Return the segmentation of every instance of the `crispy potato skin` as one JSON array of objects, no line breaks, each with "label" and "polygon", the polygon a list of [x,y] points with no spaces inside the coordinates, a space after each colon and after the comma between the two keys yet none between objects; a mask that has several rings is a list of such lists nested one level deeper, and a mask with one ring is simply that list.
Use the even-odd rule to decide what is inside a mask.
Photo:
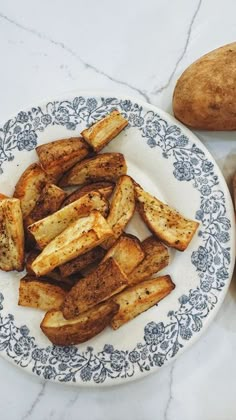
[{"label": "crispy potato skin", "polygon": [[71,320],[66,320],[63,316],[62,312],[54,310],[47,312],[40,326],[44,333],[53,344],[64,346],[73,345],[85,342],[99,333],[110,323],[112,318],[120,307],[114,302],[105,302]]},{"label": "crispy potato skin", "polygon": [[87,194],[93,192],[98,192],[107,199],[110,197],[113,191],[115,185],[111,182],[106,181],[103,181],[99,182],[95,182],[84,186],[84,187],[80,188],[68,195],[66,199],[63,202],[61,207],[65,207],[66,206]]},{"label": "crispy potato skin", "polygon": [[45,247],[52,240],[58,235],[64,231],[70,224],[82,217],[89,215],[93,210],[97,210],[101,212],[105,217],[108,211],[109,205],[108,201],[97,192],[91,192],[83,196],[74,202],[41,220],[38,221],[29,226],[28,225],[28,230],[34,237],[38,245],[41,249]]},{"label": "crispy potato skin", "polygon": [[0,269],[5,271],[9,271],[13,270],[22,271],[24,267],[24,232],[22,214],[20,200],[15,198],[7,198],[0,201]]},{"label": "crispy potato skin", "polygon": [[51,214],[55,213],[60,207],[62,203],[66,196],[66,193],[60,188],[53,184],[46,184],[41,193],[40,196],[31,212],[27,215],[24,221],[25,226],[28,226],[39,220],[44,218]]},{"label": "crispy potato skin", "polygon": [[75,137],[73,138],[63,139],[54,141],[46,144],[41,145],[36,148],[37,153],[41,164],[51,182],[55,182],[68,170],[78,162],[85,158],[89,153],[89,147],[82,137]]},{"label": "crispy potato skin", "polygon": [[135,184],[135,194],[137,202],[137,208],[142,218],[153,233],[168,246],[178,249],[180,251],[184,251],[187,247],[192,239],[199,225],[199,223],[184,217],[177,211],[142,189],[138,184]]},{"label": "crispy potato skin", "polygon": [[50,272],[55,268],[64,263],[71,260],[97,246],[101,244],[105,240],[112,235],[112,231],[103,216],[97,211],[92,211],[90,215],[79,219],[74,222],[60,234],[51,241],[34,261],[32,265],[32,269],[37,276],[41,276]]},{"label": "crispy potato skin", "polygon": [[127,170],[126,162],[123,154],[119,153],[103,153],[88,159],[85,159],[81,162],[77,164],[69,171],[63,177],[60,181],[59,186],[66,187],[72,185],[81,185],[90,184],[91,182],[106,181],[113,182],[117,180],[121,175],[126,174]]},{"label": "crispy potato skin", "polygon": [[173,109],[175,117],[185,124],[193,128],[207,130],[236,130],[236,104],[235,100],[236,94],[236,43],[232,43],[217,49],[203,56],[186,69],[179,79],[174,90],[173,101]]},{"label": "crispy potato skin", "polygon": [[158,239],[153,236],[150,236],[144,240],[141,244],[141,246],[145,256],[144,258],[137,267],[135,267],[133,271],[129,274],[128,279],[129,284],[132,285],[139,283],[144,280],[150,278],[154,274],[158,272],[169,264],[169,254],[168,250]]},{"label": "crispy potato skin", "polygon": [[115,137],[128,125],[128,121],[116,109],[109,114],[104,117],[104,118],[97,122],[87,129],[86,129],[81,133],[83,137],[89,144],[95,152],[98,152],[110,142]]},{"label": "crispy potato skin", "polygon": [[101,302],[106,300],[116,293],[124,289],[127,285],[127,279],[123,272],[120,269],[118,265],[113,258],[109,258],[109,259],[100,264],[99,266],[86,277],[80,280],[71,290],[68,294],[64,302],[62,310],[65,318],[70,319],[75,317]]},{"label": "crispy potato skin", "polygon": [[116,185],[112,199],[110,207],[110,211],[107,220],[113,231],[115,235],[101,245],[106,249],[109,249],[115,242],[117,238],[121,235],[134,213],[135,209],[135,197],[133,180],[127,175],[122,175],[119,179]]},{"label": "crispy potato skin", "polygon": [[19,179],[15,187],[15,191],[14,192],[13,197],[20,199],[21,203],[22,214],[24,219],[31,212],[40,196],[42,190],[45,186],[48,180],[45,171],[41,168],[39,164],[33,163],[25,170]]},{"label": "crispy potato skin", "polygon": [[74,259],[64,264],[59,266],[60,273],[62,277],[66,277],[79,272],[84,269],[89,265],[93,263],[101,261],[105,254],[105,253],[104,249],[100,247],[96,247],[85,253],[85,254],[81,255]]},{"label": "crispy potato skin", "polygon": [[134,318],[141,313],[145,311],[154,305],[169,294],[175,287],[169,275],[164,276],[145,281],[134,286],[126,289],[122,292],[111,299],[119,305],[119,310],[113,318],[111,324],[112,328],[116,330],[117,329],[124,324]]},{"label": "crispy potato skin", "polygon": [[127,234],[123,234],[108,251],[102,261],[104,261],[111,257],[114,258],[117,263],[122,270],[129,278],[128,274],[130,274],[135,268],[145,257],[145,253],[138,238],[132,235]]},{"label": "crispy potato skin", "polygon": [[47,311],[51,309],[60,309],[66,295],[66,291],[57,285],[49,283],[46,281],[41,281],[27,276],[20,280],[19,295],[18,305],[23,306],[32,307]]}]

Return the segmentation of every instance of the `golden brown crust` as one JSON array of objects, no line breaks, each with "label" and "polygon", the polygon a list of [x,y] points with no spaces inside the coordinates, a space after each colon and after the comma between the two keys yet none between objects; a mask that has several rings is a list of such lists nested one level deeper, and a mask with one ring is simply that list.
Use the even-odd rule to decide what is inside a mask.
[{"label": "golden brown crust", "polygon": [[236,42],[217,49],[205,55],[196,61],[186,69],[179,79],[174,90],[173,101],[173,109],[175,117],[187,125],[196,129],[213,130],[236,130],[236,105],[235,101],[236,91],[236,68],[235,64],[236,60]]},{"label": "golden brown crust", "polygon": [[105,253],[104,249],[100,247],[96,247],[85,253],[85,254],[81,255],[74,259],[64,264],[59,266],[60,273],[62,277],[66,277],[79,272],[84,269],[91,264],[96,262],[100,262],[104,256],[106,254]]},{"label": "golden brown crust", "polygon": [[19,295],[18,305],[23,306],[32,307],[47,311],[51,309],[60,309],[66,295],[66,291],[57,285],[50,283],[46,281],[38,280],[33,277],[26,276],[20,280]]},{"label": "golden brown crust", "polygon": [[16,185],[13,197],[20,199],[21,203],[22,214],[24,219],[30,212],[34,207],[36,203],[40,196],[42,190],[45,186],[47,182],[47,176],[45,172],[37,163],[33,163],[23,172]]},{"label": "golden brown crust", "polygon": [[92,192],[83,196],[79,199],[54,213],[34,223],[28,227],[28,231],[33,235],[38,245],[41,249],[45,247],[52,240],[58,235],[62,233],[70,224],[82,217],[89,215],[93,210],[97,210],[101,212],[106,217],[108,210],[109,206],[108,201],[97,192]]},{"label": "golden brown crust", "polygon": [[5,271],[9,271],[13,270],[22,271],[24,267],[24,234],[22,214],[20,200],[15,198],[10,198],[8,199],[0,200],[0,269]]},{"label": "golden brown crust", "polygon": [[86,277],[78,282],[71,290],[68,294],[64,302],[62,310],[65,318],[68,319],[75,317],[103,301],[107,300],[108,298],[124,289],[127,285],[127,279],[123,272],[120,269],[118,265],[113,258],[110,258],[102,263]]},{"label": "golden brown crust", "polygon": [[46,314],[40,325],[41,329],[51,342],[56,345],[73,345],[85,342],[99,333],[108,325],[118,309],[118,305],[113,302],[105,302],[71,320],[66,320],[63,316],[62,312],[53,310],[46,313]]},{"label": "golden brown crust", "polygon": [[83,130],[81,134],[83,137],[92,147],[95,152],[98,152],[104,147],[113,139],[128,125],[128,121],[116,110],[114,110],[99,121],[94,124],[87,129]]},{"label": "golden brown crust", "polygon": [[37,276],[41,276],[50,272],[55,268],[71,260],[95,247],[112,235],[112,231],[103,216],[97,211],[92,211],[90,215],[79,219],[74,222],[60,234],[53,239],[44,249],[41,253],[35,260],[32,265],[32,269]]},{"label": "golden brown crust", "polygon": [[169,294],[175,287],[174,283],[172,281],[170,275],[164,276],[145,281],[134,286],[126,289],[122,292],[111,299],[119,305],[119,310],[113,318],[111,324],[112,328],[116,330],[125,323],[136,317],[136,316],[145,311],[154,305]]},{"label": "golden brown crust", "polygon": [[138,238],[132,235],[127,234],[123,234],[114,244],[108,251],[102,261],[104,261],[111,257],[115,260],[124,273],[128,276],[134,270],[136,266],[138,266],[145,257],[145,253]]},{"label": "golden brown crust", "polygon": [[61,207],[64,207],[69,204],[75,201],[85,195],[92,192],[98,192],[102,195],[107,199],[110,197],[113,191],[115,185],[111,182],[106,181],[103,181],[99,182],[95,182],[84,186],[84,187],[80,188],[68,195],[64,202],[63,202]]},{"label": "golden brown crust", "polygon": [[83,161],[75,165],[60,181],[59,186],[66,187],[72,185],[80,185],[89,184],[93,182],[104,181],[114,182],[122,175],[126,173],[127,169],[126,163],[123,154],[119,153],[103,153],[91,158],[83,160]]},{"label": "golden brown crust", "polygon": [[48,175],[51,182],[55,182],[68,170],[78,162],[85,158],[89,153],[89,147],[82,137],[75,137],[73,138],[63,139],[54,141],[38,146],[36,149],[42,167]]},{"label": "golden brown crust", "polygon": [[115,235],[101,245],[106,249],[110,248],[115,242],[117,238],[121,235],[134,213],[135,209],[135,202],[134,185],[132,179],[126,175],[122,175],[119,179],[116,185],[110,206],[110,210],[107,221],[113,231]]},{"label": "golden brown crust", "polygon": [[137,202],[137,208],[141,216],[147,225],[154,234],[166,244],[183,252],[187,247],[192,239],[199,225],[198,222],[185,218],[177,211],[145,191],[137,184],[135,184],[135,194]]},{"label": "golden brown crust", "polygon": [[167,248],[157,239],[153,235],[144,240],[141,244],[145,257],[135,269],[129,274],[128,279],[129,284],[132,285],[139,283],[144,280],[151,277],[154,274],[158,272],[169,264],[169,253]]}]

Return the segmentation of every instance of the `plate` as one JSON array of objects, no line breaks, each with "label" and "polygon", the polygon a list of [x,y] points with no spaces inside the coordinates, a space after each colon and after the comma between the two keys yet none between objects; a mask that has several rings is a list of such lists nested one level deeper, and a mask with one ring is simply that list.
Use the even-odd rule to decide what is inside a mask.
[{"label": "plate", "polygon": [[[148,191],[177,209],[187,217],[198,219],[200,226],[187,250],[183,253],[170,249],[170,266],[161,272],[170,274],[176,286],[175,290],[157,305],[116,331],[108,328],[84,345],[66,347],[52,346],[38,326],[44,314],[39,310],[17,306],[19,280],[23,273],[0,273],[0,354],[24,370],[48,380],[78,385],[114,385],[144,376],[165,366],[197,340],[216,314],[222,303],[231,279],[235,258],[235,235],[234,216],[231,199],[224,179],[212,157],[199,140],[187,129],[168,114],[148,104],[131,98],[79,93],[43,103],[20,112],[0,127],[1,192],[11,194],[20,175],[29,164],[37,160],[35,149],[37,145],[56,139],[78,135],[81,131],[114,109],[120,110],[129,121],[129,126],[103,151],[120,151],[126,156],[129,174]],[[142,239],[150,234],[139,217],[137,214],[127,229]]]}]

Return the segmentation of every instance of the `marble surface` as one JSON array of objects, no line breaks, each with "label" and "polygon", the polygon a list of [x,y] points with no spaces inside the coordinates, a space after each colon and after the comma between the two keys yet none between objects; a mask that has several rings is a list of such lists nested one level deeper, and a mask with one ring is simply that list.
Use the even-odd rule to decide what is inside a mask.
[{"label": "marble surface", "polygon": [[[75,89],[96,89],[135,96],[141,98],[170,112],[172,93],[177,79],[185,68],[202,54],[219,46],[235,40],[236,26],[235,21],[236,5],[235,0],[177,0],[173,2],[164,0],[129,1],[61,0],[54,1],[0,0],[0,50],[1,54],[0,77],[0,119],[3,120],[29,104],[37,104],[46,98],[51,98],[65,91]],[[0,386],[1,420],[60,420],[84,418],[88,420],[118,419],[143,420],[234,420],[236,416],[235,392],[236,378],[235,352],[236,348],[236,277],[234,277],[223,305],[208,330],[197,343],[175,362],[158,373],[133,383],[108,389],[73,388],[51,383],[43,383],[0,358]],[[218,162],[228,182],[236,165],[236,150],[235,133],[216,133],[196,132]]]}]

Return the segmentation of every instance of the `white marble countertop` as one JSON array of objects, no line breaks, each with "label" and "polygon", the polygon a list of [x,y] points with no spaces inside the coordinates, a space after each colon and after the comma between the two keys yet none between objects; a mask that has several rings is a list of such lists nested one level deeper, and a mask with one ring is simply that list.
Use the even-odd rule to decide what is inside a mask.
[{"label": "white marble countertop", "polygon": [[[2,121],[28,104],[36,104],[46,97],[50,98],[67,90],[78,89],[98,89],[136,96],[171,112],[171,97],[177,78],[188,65],[204,53],[224,44],[235,41],[236,27],[235,21],[236,7],[235,0],[183,0],[169,1],[165,0],[127,1],[63,0],[51,1],[9,0],[0,2],[0,50],[2,58],[0,68],[0,117]],[[44,383],[0,359],[0,396],[2,420],[62,420],[83,418],[97,420],[153,420],[236,420],[235,390],[236,380],[236,364],[235,360],[236,342],[236,280],[235,276],[223,305],[209,329],[195,345],[169,367],[139,381],[108,389],[73,388],[51,383]],[[235,133],[208,133],[202,132],[197,134],[214,156],[228,181],[236,165],[236,150]]]}]

